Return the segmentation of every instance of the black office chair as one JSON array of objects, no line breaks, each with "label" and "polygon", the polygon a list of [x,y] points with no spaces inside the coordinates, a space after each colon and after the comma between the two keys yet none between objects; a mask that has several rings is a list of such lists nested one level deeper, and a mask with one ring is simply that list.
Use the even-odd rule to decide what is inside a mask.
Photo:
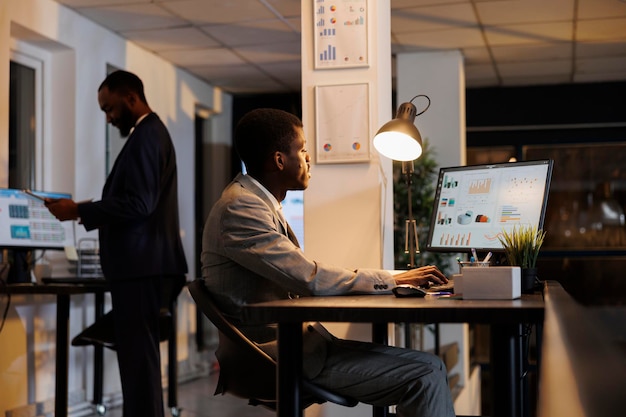
[{"label": "black office chair", "polygon": [[[168,341],[168,366],[167,370],[168,384],[168,406],[173,416],[178,417],[181,412],[177,402],[178,372],[177,366],[176,323],[177,298],[185,283],[184,280],[174,279],[164,280],[163,291],[163,304],[160,309],[159,322],[160,342]],[[101,316],[91,325],[74,337],[71,342],[72,346],[84,346],[93,345],[96,349],[95,367],[99,368],[94,373],[94,394],[93,403],[99,415],[105,415],[106,407],[103,403],[103,375],[102,348],[116,349],[114,331],[115,333],[112,310]],[[104,301],[102,298],[99,304],[101,309]]]},{"label": "black office chair", "polygon": [[[217,328],[219,332],[219,343],[216,353],[220,369],[219,377],[215,395],[227,393],[249,400],[250,405],[260,405],[276,410],[276,362],[255,343],[250,340],[225,318],[215,304],[210,293],[201,278],[189,283],[188,288],[192,297],[199,308]],[[303,378],[302,383],[304,409],[314,403],[320,404],[327,401],[349,407],[355,407],[359,401],[328,391]]]},{"label": "black office chair", "polygon": [[[86,328],[74,337],[71,342],[71,346],[78,346],[101,345],[112,350],[116,350],[115,342],[113,312],[110,310],[91,325]],[[172,333],[172,329],[174,325],[172,313],[169,309],[162,308],[160,312],[159,322],[160,336],[160,342],[168,341]]]}]

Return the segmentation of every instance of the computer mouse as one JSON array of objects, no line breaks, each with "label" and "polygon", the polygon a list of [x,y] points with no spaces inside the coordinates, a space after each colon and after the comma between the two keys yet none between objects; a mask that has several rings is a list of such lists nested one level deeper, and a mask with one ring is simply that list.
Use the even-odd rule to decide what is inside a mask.
[{"label": "computer mouse", "polygon": [[424,297],[427,293],[425,290],[417,286],[409,284],[400,284],[392,289],[393,294],[397,297]]}]

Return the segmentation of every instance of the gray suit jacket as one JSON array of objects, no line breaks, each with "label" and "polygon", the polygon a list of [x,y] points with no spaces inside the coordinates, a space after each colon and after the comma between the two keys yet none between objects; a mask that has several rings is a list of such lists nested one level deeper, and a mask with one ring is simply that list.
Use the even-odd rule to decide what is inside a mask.
[{"label": "gray suit jacket", "polygon": [[[203,232],[202,275],[206,284],[224,314],[248,337],[260,344],[265,351],[275,358],[275,326],[250,326],[242,321],[241,307],[246,304],[298,296],[390,293],[395,283],[390,273],[382,270],[367,269],[351,270],[330,266],[307,259],[286,224],[283,225],[273,205],[265,193],[246,176],[240,174],[226,188],[210,213]],[[307,377],[312,378],[320,371],[326,356],[326,345],[332,337],[320,324],[309,324],[304,329],[304,372]]]}]

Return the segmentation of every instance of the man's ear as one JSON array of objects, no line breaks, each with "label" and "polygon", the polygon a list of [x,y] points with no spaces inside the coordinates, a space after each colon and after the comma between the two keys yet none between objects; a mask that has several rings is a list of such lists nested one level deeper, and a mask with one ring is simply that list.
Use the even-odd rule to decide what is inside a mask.
[{"label": "man's ear", "polygon": [[129,92],[126,96],[126,101],[131,108],[133,108],[138,101],[138,98],[136,94],[132,92]]},{"label": "man's ear", "polygon": [[283,156],[282,152],[276,151],[274,154],[273,159],[275,166],[280,170],[284,169],[285,162],[284,155]]}]

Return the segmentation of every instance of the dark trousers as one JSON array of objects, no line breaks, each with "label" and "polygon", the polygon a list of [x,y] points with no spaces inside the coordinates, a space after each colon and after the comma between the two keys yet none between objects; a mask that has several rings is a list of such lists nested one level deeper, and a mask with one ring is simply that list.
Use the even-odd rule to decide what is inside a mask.
[{"label": "dark trousers", "polygon": [[111,280],[110,284],[115,332],[115,340],[123,397],[123,417],[164,417],[164,412],[160,360],[159,339],[159,316],[161,304],[162,282],[161,277],[146,277],[137,279],[121,280]]},{"label": "dark trousers", "polygon": [[319,374],[310,381],[338,393],[354,398],[365,403],[380,406],[397,405],[396,412],[397,417],[455,417],[451,393],[448,384],[446,366],[440,358],[432,354],[416,350],[349,340],[334,339],[329,345],[328,355],[324,367]]}]

